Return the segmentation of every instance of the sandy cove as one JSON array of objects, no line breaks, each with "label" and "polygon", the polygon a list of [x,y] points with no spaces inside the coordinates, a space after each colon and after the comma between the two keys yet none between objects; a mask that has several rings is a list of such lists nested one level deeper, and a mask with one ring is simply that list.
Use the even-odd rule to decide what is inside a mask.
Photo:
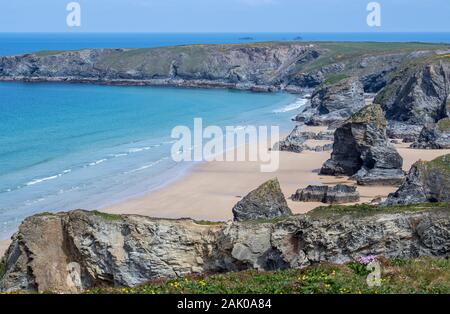
[{"label": "sandy cove", "polygon": [[[327,176],[319,176],[318,171],[322,165],[330,156],[330,152],[318,152],[306,151],[300,154],[285,152],[280,152],[280,169],[274,173],[260,173],[258,162],[211,162],[198,165],[187,175],[176,182],[164,188],[124,202],[107,209],[104,211],[120,214],[137,214],[156,217],[176,218],[189,217],[194,219],[222,221],[232,219],[231,208],[246,194],[271,178],[278,177],[283,191],[287,199],[299,188],[303,188],[310,184],[335,184],[339,183],[356,184],[346,178],[339,178]],[[404,159],[404,169],[408,171],[412,164],[418,160],[431,160],[439,156],[450,153],[450,150],[420,150],[408,148],[409,144],[403,144],[396,145],[399,152]],[[386,196],[397,189],[396,187],[376,186],[358,186],[361,196],[361,202],[369,202],[377,196]],[[316,203],[294,202],[288,199],[289,207],[296,213],[305,213],[323,203]],[[9,246],[10,240],[1,240],[0,245],[0,257]],[[311,145],[316,144],[324,145],[324,141],[306,143]],[[322,129],[313,128],[314,132]]]},{"label": "sandy cove", "polygon": [[[280,152],[280,167],[275,173],[261,173],[259,162],[213,162],[203,163],[195,167],[188,175],[176,182],[161,189],[116,205],[103,210],[111,213],[122,214],[137,214],[156,217],[177,218],[187,217],[200,220],[226,221],[232,218],[232,208],[241,198],[264,182],[274,177],[278,177],[283,191],[293,212],[298,214],[307,212],[316,207],[323,205],[322,203],[316,203],[294,202],[288,199],[297,189],[306,187],[311,184],[331,184],[343,183],[355,185],[355,181],[349,181],[347,177],[318,176],[318,171],[322,165],[330,156],[331,152],[318,152],[306,151],[301,153]],[[439,156],[450,153],[450,150],[424,150],[410,149],[408,144],[403,143],[396,145],[399,152],[404,159],[403,167],[405,171],[409,170],[412,164],[418,160],[431,160]],[[379,196],[385,197],[390,193],[395,191],[397,187],[387,186],[357,186],[361,196],[361,203],[369,202]],[[304,130],[316,132],[327,130],[323,127],[311,127]],[[305,143],[312,146],[330,143],[325,141],[312,141]]]}]

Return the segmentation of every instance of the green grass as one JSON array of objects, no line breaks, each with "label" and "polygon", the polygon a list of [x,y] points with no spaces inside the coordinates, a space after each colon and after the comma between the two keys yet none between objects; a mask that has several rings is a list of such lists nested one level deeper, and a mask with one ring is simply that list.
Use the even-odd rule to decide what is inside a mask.
[{"label": "green grass", "polygon": [[335,74],[328,76],[326,80],[324,81],[323,85],[327,86],[329,85],[333,85],[338,83],[350,77],[346,74],[339,73],[341,74]]},{"label": "green grass", "polygon": [[179,278],[168,280],[157,280],[135,288],[127,288],[93,289],[86,292],[90,294],[166,294],[170,293],[175,294],[379,294],[402,293],[439,293],[446,294],[450,293],[450,261],[445,259],[421,258],[414,260],[392,260],[380,259],[382,274],[380,287],[369,287],[366,282],[368,272],[360,264],[357,268],[354,262],[346,265],[338,265],[324,264],[313,266],[303,269],[292,269],[269,272],[261,272],[253,270],[207,276]]},{"label": "green grass", "polygon": [[6,269],[5,262],[2,260],[0,260],[0,279],[2,279],[6,271]]},{"label": "green grass", "polygon": [[441,120],[437,123],[437,125],[438,129],[442,132],[450,132],[450,118],[445,118]]},{"label": "green grass", "polygon": [[115,221],[122,220],[122,216],[120,215],[106,213],[95,210],[94,210],[89,213],[91,213],[108,221]]},{"label": "green grass", "polygon": [[224,222],[219,221],[215,221],[199,220],[195,220],[194,222],[199,225],[214,226],[216,225],[219,226],[224,224]]},{"label": "green grass", "polygon": [[305,215],[315,218],[323,218],[340,216],[345,215],[349,215],[357,217],[374,215],[379,214],[392,214],[408,212],[415,212],[435,210],[450,210],[450,203],[425,203],[421,204],[403,205],[380,206],[364,204],[352,205],[353,206],[338,205],[322,206],[314,209]]}]

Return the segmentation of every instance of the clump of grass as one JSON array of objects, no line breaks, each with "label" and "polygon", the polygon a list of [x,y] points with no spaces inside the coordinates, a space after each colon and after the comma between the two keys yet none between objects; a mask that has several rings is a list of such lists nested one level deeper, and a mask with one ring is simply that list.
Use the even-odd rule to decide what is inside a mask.
[{"label": "clump of grass", "polygon": [[194,276],[165,280],[156,280],[135,288],[127,288],[93,289],[85,292],[91,294],[192,294],[311,294],[379,294],[402,293],[441,293],[446,294],[450,293],[450,261],[446,259],[422,258],[401,263],[391,260],[380,258],[382,274],[380,287],[369,287],[366,282],[367,272],[362,268],[355,272],[354,263],[343,265],[322,264],[308,267],[304,269],[289,269],[270,272],[263,272],[252,270],[206,276]]},{"label": "clump of grass", "polygon": [[[450,132],[450,118],[443,118],[445,119],[441,119],[437,124],[438,129],[442,132]],[[449,104],[450,106],[450,103]]]},{"label": "clump of grass", "polygon": [[5,263],[3,259],[1,259],[0,262],[0,279],[2,279],[6,272],[6,267]]},{"label": "clump of grass", "polygon": [[221,221],[215,221],[199,220],[194,220],[195,223],[199,225],[213,226],[216,225],[222,225],[225,223]]},{"label": "clump of grass", "polygon": [[329,85],[333,85],[338,83],[350,77],[346,74],[334,74],[329,76],[328,76],[324,82],[323,85],[327,86]]},{"label": "clump of grass", "polygon": [[377,205],[361,204],[348,206],[342,205],[336,205],[322,206],[314,209],[305,215],[315,218],[332,217],[342,215],[363,216],[367,216],[379,214],[393,214],[407,212],[416,212],[432,210],[450,210],[450,203],[444,203],[426,203],[406,205],[379,206]]},{"label": "clump of grass", "polygon": [[53,214],[55,213],[48,212],[41,212],[43,213],[39,213],[34,216],[38,217],[51,216],[55,215]]},{"label": "clump of grass", "polygon": [[95,210],[94,209],[91,213],[104,219],[110,221],[115,221],[122,220],[122,216],[114,214],[106,213]]}]

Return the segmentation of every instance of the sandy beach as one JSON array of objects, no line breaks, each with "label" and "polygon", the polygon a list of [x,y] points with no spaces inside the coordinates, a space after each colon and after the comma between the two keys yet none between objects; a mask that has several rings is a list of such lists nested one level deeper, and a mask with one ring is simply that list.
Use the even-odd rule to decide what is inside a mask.
[{"label": "sandy beach", "polygon": [[2,257],[4,253],[7,249],[11,241],[9,240],[0,240],[0,260],[1,258]]},{"label": "sandy beach", "polygon": [[[106,209],[109,212],[119,214],[137,214],[156,217],[178,218],[187,217],[194,219],[220,221],[232,219],[232,208],[241,198],[264,182],[274,177],[278,178],[287,199],[298,189],[313,184],[332,184],[343,183],[355,185],[355,181],[350,181],[345,177],[341,178],[317,175],[322,165],[330,156],[331,152],[319,152],[305,151],[300,154],[285,152],[280,152],[280,167],[275,173],[265,173],[259,172],[259,162],[209,162],[198,165],[185,177],[171,185],[143,196],[129,200]],[[402,143],[397,145],[397,149],[404,159],[404,170],[408,171],[412,164],[418,160],[431,160],[439,156],[450,153],[450,150],[418,150],[408,148],[409,144]],[[392,186],[359,186],[358,189],[361,195],[361,203],[369,202],[378,196],[385,197],[397,188]],[[294,213],[304,213],[323,204],[315,203],[294,202],[288,199],[288,204]],[[325,128],[315,127],[306,130],[317,132],[325,130]],[[307,145],[322,145],[328,143],[325,141],[315,142]]]},{"label": "sandy beach", "polygon": [[[294,213],[304,213],[324,204],[312,202],[294,202],[288,199],[297,189],[306,187],[311,184],[326,184],[330,185],[341,183],[354,185],[354,182],[345,177],[318,176],[318,171],[322,165],[330,156],[331,152],[318,152],[307,151],[300,153],[280,152],[280,167],[275,173],[261,173],[259,162],[213,162],[203,163],[195,166],[189,174],[174,183],[163,188],[140,197],[134,198],[103,210],[107,212],[119,214],[137,214],[155,217],[176,218],[183,218],[187,217],[200,220],[225,221],[232,218],[232,208],[241,198],[264,182],[274,177],[278,178],[289,205]],[[420,159],[425,160],[431,160],[439,156],[450,153],[450,150],[424,150],[410,149],[409,144],[401,143],[396,146],[404,161],[403,169],[407,172],[413,163]],[[392,186],[357,186],[361,196],[360,203],[366,203],[379,196],[384,197],[397,189]],[[0,257],[4,253],[11,241],[3,239],[0,243]],[[307,144],[311,146],[327,144],[327,141],[314,141]],[[308,131],[319,132],[324,128],[309,128]]]}]

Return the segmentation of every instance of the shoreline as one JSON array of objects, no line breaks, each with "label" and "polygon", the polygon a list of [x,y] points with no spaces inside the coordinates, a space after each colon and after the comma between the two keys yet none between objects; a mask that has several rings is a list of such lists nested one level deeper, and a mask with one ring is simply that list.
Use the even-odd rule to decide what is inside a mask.
[{"label": "shoreline", "polygon": [[[99,210],[113,214],[134,214],[160,218],[190,218],[196,220],[221,221],[227,221],[232,219],[232,208],[241,198],[264,182],[275,177],[279,179],[281,187],[289,206],[294,214],[303,214],[317,207],[328,205],[317,202],[294,202],[289,198],[297,189],[306,187],[311,184],[321,184],[328,185],[343,184],[356,185],[356,182],[344,177],[323,176],[318,174],[318,170],[330,156],[331,152],[323,152],[305,151],[301,153],[280,152],[280,167],[275,173],[263,173],[259,171],[260,162],[237,161],[229,162],[203,162],[190,165],[188,170],[183,174],[167,183],[142,195],[129,198]],[[438,150],[425,150],[409,148],[410,143],[395,144],[398,151],[404,160],[403,169],[407,172],[413,163],[421,159],[427,161],[446,154],[450,154],[450,149]],[[376,197],[385,197],[396,190],[396,186],[357,186],[361,196],[359,203],[368,203]],[[2,256],[11,243],[10,239],[0,240],[0,256]],[[320,132],[326,130],[326,127],[305,127],[304,131]],[[350,205],[355,203],[343,204]]]},{"label": "shoreline", "polygon": [[[331,152],[318,152],[306,151],[299,154],[287,152],[280,152],[280,167],[275,173],[260,173],[258,162],[217,162],[204,162],[193,166],[189,172],[174,182],[162,188],[102,209],[103,211],[114,214],[135,214],[163,218],[189,218],[197,220],[224,221],[232,219],[232,208],[241,198],[269,179],[278,177],[289,206],[295,214],[303,214],[319,206],[327,205],[319,202],[293,202],[288,198],[298,189],[311,184],[324,184],[328,185],[343,184],[356,185],[356,182],[344,177],[323,176],[318,174],[318,170],[330,156]],[[420,159],[425,160],[431,160],[439,156],[450,153],[450,150],[422,150],[409,148],[409,143],[396,144],[397,149],[404,159],[403,170],[408,171],[413,164]],[[359,203],[368,203],[378,197],[384,197],[397,190],[397,186],[357,186],[362,198]],[[325,130],[327,127],[305,127],[305,131],[319,132]]]}]

